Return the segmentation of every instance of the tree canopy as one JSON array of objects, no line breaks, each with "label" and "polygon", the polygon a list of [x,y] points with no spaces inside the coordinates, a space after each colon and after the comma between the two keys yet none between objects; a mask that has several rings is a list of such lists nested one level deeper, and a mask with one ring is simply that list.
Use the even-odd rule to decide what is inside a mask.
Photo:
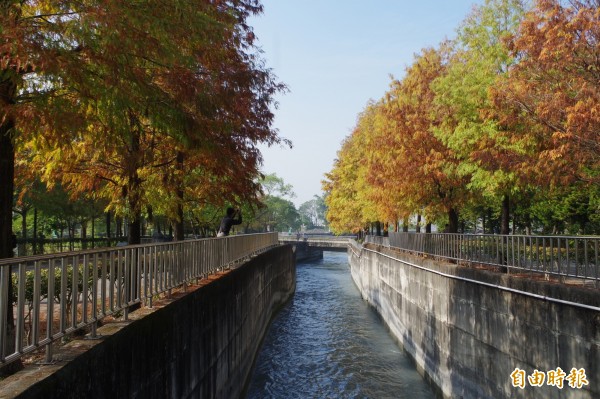
[{"label": "tree canopy", "polygon": [[22,1],[10,0],[0,5],[0,161],[2,189],[0,193],[0,257],[10,256],[11,215],[16,163],[33,172],[30,178],[40,178],[50,186],[60,183],[72,197],[86,197],[107,201],[107,209],[129,220],[130,243],[139,242],[141,216],[153,208],[165,213],[175,222],[182,222],[185,208],[245,201],[258,201],[256,179],[262,159],[257,144],[290,144],[272,128],[274,95],[286,89],[264,65],[252,29],[247,23],[249,17],[262,11],[259,0],[192,1],[176,0],[170,2],[140,1]]},{"label": "tree canopy", "polygon": [[[396,223],[413,215],[424,215],[427,221],[448,226],[448,231],[458,231],[459,227],[482,219],[486,231],[508,233],[511,218],[514,230],[581,233],[600,232],[598,198],[600,131],[599,61],[600,57],[600,2],[593,0],[536,0],[532,4],[519,0],[489,0],[474,9],[458,29],[455,39],[421,51],[400,80],[393,80],[387,93],[378,101],[371,101],[359,116],[355,129],[343,144],[333,168],[323,183],[330,212],[327,217],[335,231],[357,230],[374,221]],[[366,216],[365,207],[374,211]]]}]

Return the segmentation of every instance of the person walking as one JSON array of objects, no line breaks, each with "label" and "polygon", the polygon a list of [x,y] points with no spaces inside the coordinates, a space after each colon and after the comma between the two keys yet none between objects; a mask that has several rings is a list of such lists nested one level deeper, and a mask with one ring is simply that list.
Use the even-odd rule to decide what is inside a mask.
[{"label": "person walking", "polygon": [[234,225],[238,225],[242,223],[242,217],[240,209],[236,210],[231,207],[228,207],[226,213],[221,222],[217,235],[217,237],[221,237],[228,236],[231,228]]}]

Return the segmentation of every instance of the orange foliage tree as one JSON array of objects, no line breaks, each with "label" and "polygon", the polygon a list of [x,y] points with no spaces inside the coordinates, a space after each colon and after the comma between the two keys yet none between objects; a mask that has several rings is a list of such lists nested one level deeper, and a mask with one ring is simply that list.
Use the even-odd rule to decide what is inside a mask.
[{"label": "orange foliage tree", "polygon": [[[254,182],[261,159],[256,146],[260,142],[270,144],[282,142],[271,126],[273,116],[270,110],[273,95],[283,88],[263,66],[253,45],[254,35],[245,22],[248,16],[261,10],[258,1],[196,2],[182,0],[169,3],[147,1],[142,9],[139,2],[108,2],[99,15],[94,14],[92,23],[77,25],[85,31],[87,27],[94,32],[93,41],[81,43],[81,71],[68,87],[79,95],[75,109],[82,120],[70,139],[57,140],[54,126],[36,124],[29,127],[39,132],[28,145],[43,168],[45,180],[60,180],[74,195],[91,193],[109,200],[109,207],[129,220],[129,244],[140,243],[140,217],[152,203],[168,200],[173,207],[167,214],[181,227],[185,197],[186,185],[206,184],[216,192],[223,193],[225,189],[232,190],[229,195],[250,198],[256,192]],[[171,190],[150,190],[158,182]],[[182,228],[177,228],[175,237],[182,238]],[[160,193],[169,195],[149,197]]]},{"label": "orange foliage tree", "polygon": [[[77,44],[83,40],[74,40],[74,27],[78,19],[76,11],[81,2],[69,1],[58,2],[48,1],[27,1],[7,0],[0,5],[0,203],[0,258],[12,256],[11,236],[12,232],[12,212],[15,168],[15,142],[22,136],[30,136],[30,130],[24,126],[24,122],[33,122],[55,126],[55,132],[69,132],[68,126],[77,123],[77,119],[71,111],[75,101],[74,94],[60,88],[74,76],[72,72],[80,70],[78,63],[81,58],[81,51]],[[99,10],[90,6],[84,11],[91,14]]]},{"label": "orange foliage tree", "polygon": [[458,226],[458,210],[465,198],[465,186],[467,178],[458,173],[458,160],[453,151],[445,146],[434,134],[434,128],[440,125],[439,118],[434,112],[434,102],[435,94],[431,85],[444,71],[444,50],[425,49],[415,59],[402,80],[393,82],[390,90],[386,95],[385,105],[383,109],[387,122],[377,138],[376,148],[388,154],[384,161],[372,166],[370,175],[373,185],[391,194],[383,198],[394,201],[395,208],[402,210],[399,216],[406,218],[410,215],[425,213],[429,220],[433,220],[442,213],[448,214],[450,228],[454,231]]},{"label": "orange foliage tree", "polygon": [[371,137],[371,130],[376,114],[377,104],[369,104],[363,113],[359,116],[357,125],[350,136],[345,139],[335,161],[332,170],[325,175],[326,179],[322,182],[325,193],[325,202],[328,208],[326,217],[330,224],[330,228],[337,233],[360,231],[371,223],[381,220],[377,213],[377,207],[372,198],[372,189],[367,180],[368,165],[373,162],[373,157]]},{"label": "orange foliage tree", "polygon": [[499,82],[493,92],[497,107],[503,111],[504,122],[518,134],[529,135],[537,147],[530,161],[535,170],[539,185],[557,187],[564,186],[580,181],[596,184],[600,181],[600,72],[600,3],[595,0],[538,0],[532,10],[528,13],[517,34],[507,42],[518,62],[510,69],[508,78]]}]

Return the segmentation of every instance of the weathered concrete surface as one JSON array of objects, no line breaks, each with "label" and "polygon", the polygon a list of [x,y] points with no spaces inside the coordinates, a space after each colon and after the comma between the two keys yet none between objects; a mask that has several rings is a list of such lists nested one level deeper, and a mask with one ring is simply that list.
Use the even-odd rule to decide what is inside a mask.
[{"label": "weathered concrete surface", "polygon": [[151,309],[143,308],[131,313],[131,321],[108,324],[98,329],[98,333],[104,337],[100,340],[73,341],[56,355],[63,360],[54,365],[31,368],[8,378],[0,383],[0,398],[158,398],[233,398],[241,396],[261,342],[272,316],[295,292],[295,262],[291,246],[281,246],[256,257],[245,264],[220,276],[204,286],[194,290],[161,307]]},{"label": "weathered concrete surface", "polygon": [[296,260],[298,262],[305,262],[318,260],[323,258],[323,251],[319,249],[310,247],[306,241],[298,241],[293,244]]},{"label": "weathered concrete surface", "polygon": [[323,251],[343,252],[347,252],[348,244],[349,240],[317,239],[304,239],[300,240],[284,236],[280,236],[279,243],[282,244],[288,243],[293,245],[297,263],[298,262],[305,262],[323,259]]},{"label": "weathered concrete surface", "polygon": [[[548,297],[590,305],[597,308],[600,304],[600,298],[597,291],[462,267],[391,251],[385,248],[372,246],[378,253],[361,250],[360,245],[354,244],[348,250],[352,276],[365,299],[375,307],[406,351],[414,358],[419,370],[439,388],[445,397],[460,398],[600,398],[600,312],[544,299]],[[525,371],[528,377],[536,370],[543,372],[555,371],[559,366],[568,376],[572,368],[584,369],[589,384],[577,389],[569,387],[569,381],[565,379],[563,389],[547,385],[547,380],[539,387],[526,385],[524,389],[513,387],[511,373],[517,368]],[[423,267],[427,270],[391,259],[386,255]],[[541,297],[528,296],[510,290],[531,292]],[[490,285],[476,284],[465,279],[481,281]]]}]

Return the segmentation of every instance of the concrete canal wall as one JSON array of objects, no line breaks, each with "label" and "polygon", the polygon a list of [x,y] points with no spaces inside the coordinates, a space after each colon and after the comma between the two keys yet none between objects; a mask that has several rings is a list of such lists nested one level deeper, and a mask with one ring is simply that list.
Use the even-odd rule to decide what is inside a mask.
[{"label": "concrete canal wall", "polygon": [[[71,352],[77,352],[77,345],[87,347],[67,363],[41,367],[57,368],[49,376],[42,378],[26,374],[11,377],[12,381],[4,381],[0,397],[41,398],[47,399],[56,398],[237,398],[242,394],[261,342],[272,316],[295,292],[295,263],[291,245],[278,247],[258,256],[200,288],[196,289],[158,309],[150,310],[143,308],[131,314],[132,322],[107,324],[97,330],[104,337],[99,341],[72,342]],[[11,386],[15,391],[19,382],[30,386],[16,395],[11,395]]]},{"label": "concrete canal wall", "polygon": [[[405,350],[413,357],[419,370],[438,387],[445,397],[460,398],[600,398],[600,299],[598,290],[558,284],[463,267],[414,256],[371,245],[364,248],[353,242],[348,251],[352,276],[362,295],[376,309]],[[582,377],[581,368],[585,371],[586,386],[581,379],[575,388],[569,387],[569,375]],[[550,384],[559,380],[550,378],[560,373],[559,366],[564,372],[562,389]],[[523,388],[513,386],[523,375],[526,379]],[[527,378],[534,376],[540,377],[543,372],[545,381],[532,379],[533,385]],[[575,306],[571,302],[584,305]]]}]

